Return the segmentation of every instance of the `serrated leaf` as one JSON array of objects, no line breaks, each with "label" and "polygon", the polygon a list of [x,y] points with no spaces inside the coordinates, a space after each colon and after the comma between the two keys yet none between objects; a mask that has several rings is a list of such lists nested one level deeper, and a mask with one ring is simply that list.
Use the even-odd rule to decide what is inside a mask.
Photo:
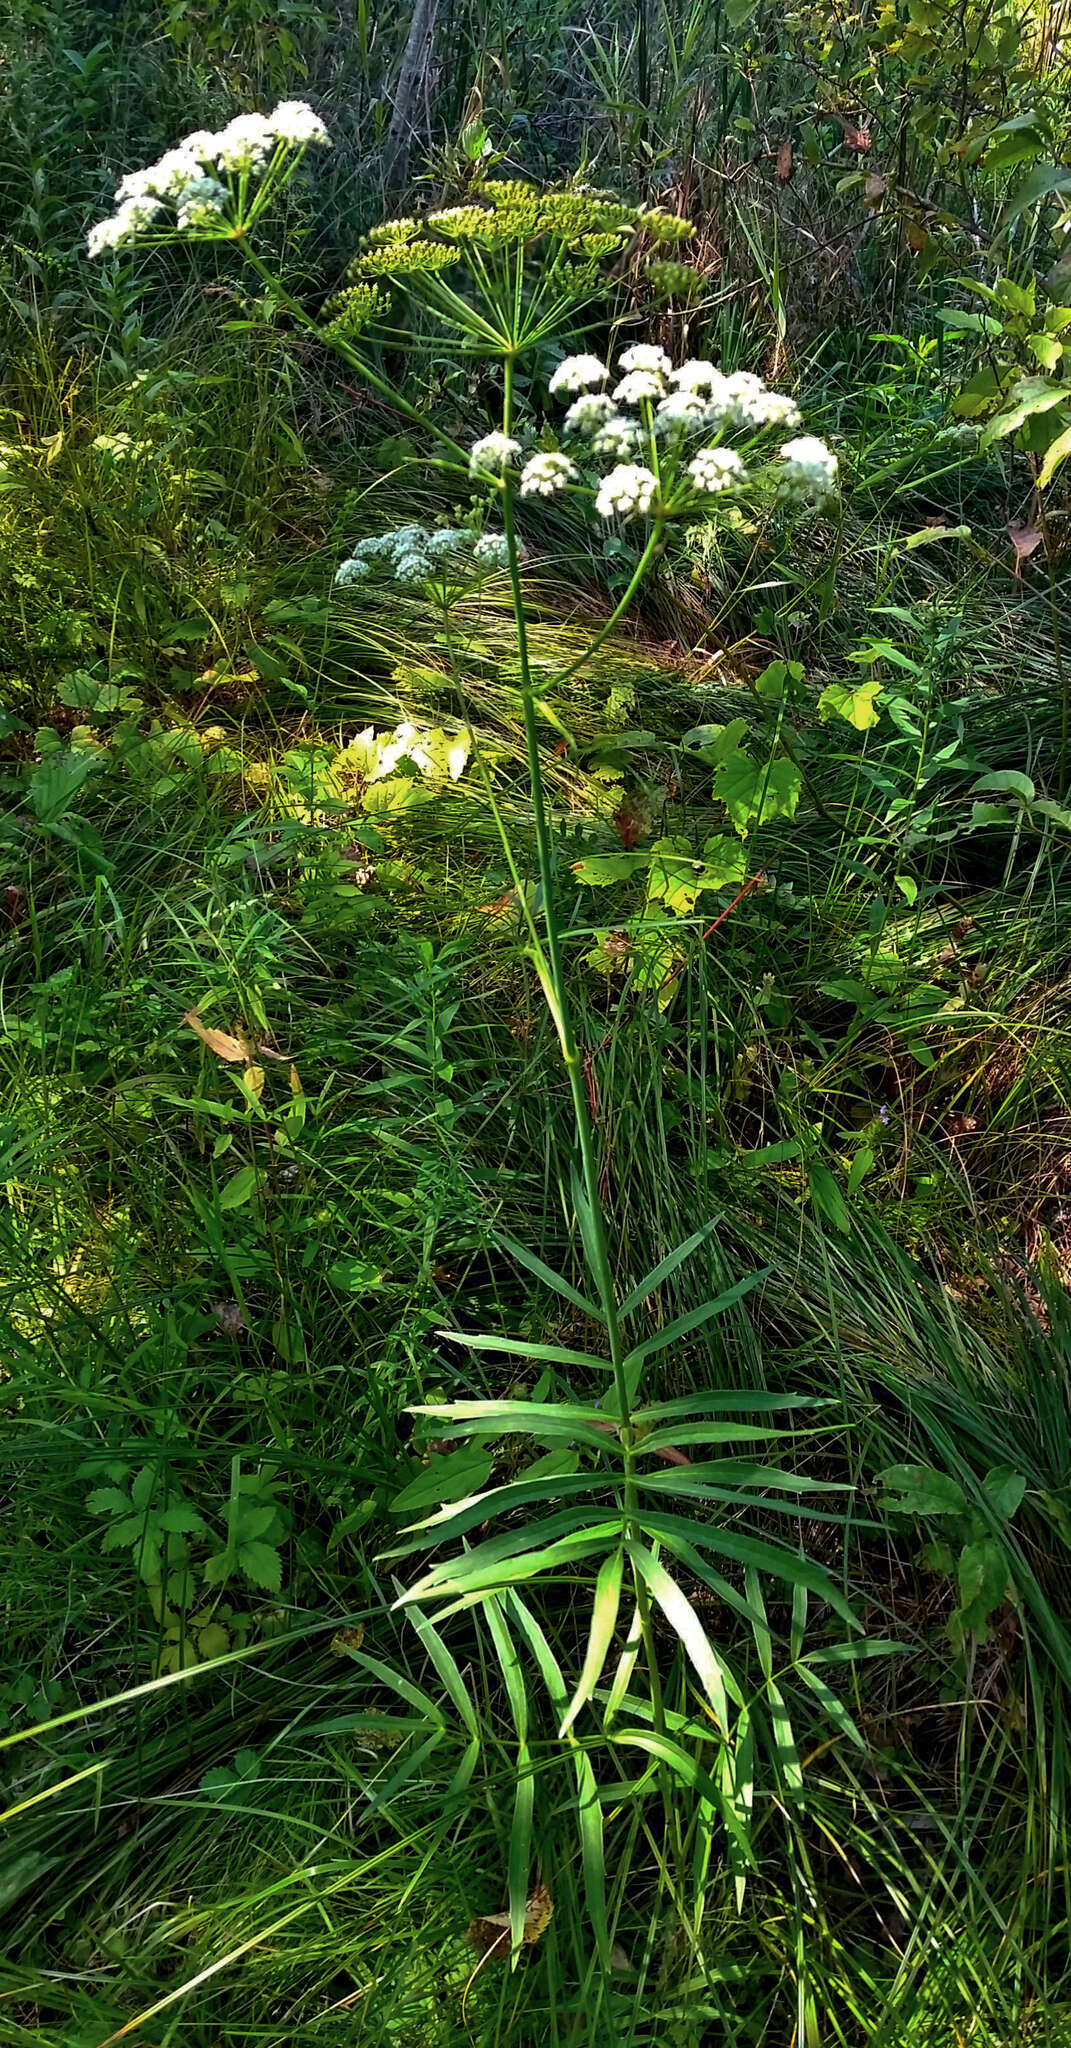
[{"label": "serrated leaf", "polygon": [[268,1544],[260,1541],[238,1544],[235,1553],[235,1561],[238,1567],[255,1586],[268,1592],[278,1592],[281,1586],[282,1568],[279,1552]]},{"label": "serrated leaf", "polygon": [[799,771],[786,756],[767,763],[757,763],[741,750],[719,766],[714,777],[714,796],[725,805],[736,829],[743,839],[753,825],[759,825],[777,816],[793,817],[796,813],[803,782]]}]

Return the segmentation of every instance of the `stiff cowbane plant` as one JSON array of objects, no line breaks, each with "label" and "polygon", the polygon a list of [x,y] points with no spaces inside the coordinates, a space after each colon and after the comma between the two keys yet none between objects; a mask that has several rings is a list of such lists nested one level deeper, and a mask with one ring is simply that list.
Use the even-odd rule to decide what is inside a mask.
[{"label": "stiff cowbane plant", "polygon": [[[558,852],[543,780],[541,733],[548,695],[568,681],[626,614],[674,528],[780,505],[792,517],[822,506],[836,489],[836,459],[822,442],[803,434],[796,403],[748,372],[725,373],[703,358],[675,364],[655,342],[636,340],[611,363],[592,351],[550,358],[559,337],[608,325],[616,272],[688,240],[687,221],[578,189],[539,191],[519,181],[485,181],[464,205],[385,223],[366,236],[341,287],[317,316],[292,297],[256,247],[255,229],[310,147],[328,139],[312,110],[289,102],[269,116],[242,116],[218,135],[197,134],[119,187],[117,211],[89,237],[96,254],[180,237],[233,243],[273,301],[421,428],[470,507],[453,526],[411,524],[357,540],[335,572],[338,589],[387,581],[423,589],[449,622],[451,594],[504,571],[512,595],[539,889],[526,889],[506,840],[532,959],[559,1042],[576,1124],[572,1195],[585,1285],[578,1287],[525,1246],[508,1241],[511,1256],[600,1333],[590,1352],[490,1336],[459,1339],[478,1351],[538,1361],[556,1398],[456,1402],[420,1411],[461,1446],[401,1509],[432,1507],[407,1529],[394,1556],[438,1555],[400,1599],[417,1611],[478,1609],[502,1664],[518,1736],[518,1777],[510,1859],[510,1917],[514,1951],[520,1950],[529,1872],[535,1783],[515,1636],[519,1632],[546,1686],[576,1773],[586,1887],[600,1954],[609,1955],[600,1804],[591,1751],[601,1742],[646,1752],[653,1784],[679,1779],[694,1799],[698,1833],[687,1849],[698,1871],[719,1832],[744,1891],[757,1738],[794,1798],[803,1787],[761,1587],[765,1578],[790,1589],[794,1617],[805,1616],[809,1597],[858,1628],[842,1590],[794,1543],[751,1532],[749,1518],[835,1519],[829,1488],[770,1458],[800,1435],[800,1398],[707,1391],[663,1401],[644,1391],[651,1370],[747,1293],[751,1278],[652,1331],[651,1303],[711,1233],[703,1227],[624,1291],[618,1289],[560,926]],[[568,499],[593,529],[635,539],[632,569],[618,603],[583,652],[549,675],[530,661],[520,530],[535,504]],[[464,447],[395,391],[379,366],[381,344],[497,365],[498,417]],[[564,1570],[595,1575],[586,1653],[574,1680],[559,1668],[531,1604],[531,1590]],[[762,1676],[757,1692],[700,1620],[670,1563],[752,1629]],[[664,1698],[655,1612],[680,1644],[705,1702],[699,1719]],[[794,1622],[788,1668],[851,1737],[855,1733]],[[487,1485],[496,1441],[520,1437],[540,1453],[504,1483]]]}]

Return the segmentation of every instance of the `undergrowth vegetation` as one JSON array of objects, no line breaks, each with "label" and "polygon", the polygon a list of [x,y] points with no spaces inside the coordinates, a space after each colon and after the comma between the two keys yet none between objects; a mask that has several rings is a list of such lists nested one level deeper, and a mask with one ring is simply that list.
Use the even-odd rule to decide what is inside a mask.
[{"label": "undergrowth vegetation", "polygon": [[4,1415],[0,2039],[34,2044],[564,2044],[611,2048],[1062,2048],[1071,2038],[1071,951],[1071,627],[1067,564],[1071,201],[1065,20],[1059,7],[910,0],[838,11],[757,4],[451,8],[12,0],[0,29],[0,1077],[0,1411]]}]

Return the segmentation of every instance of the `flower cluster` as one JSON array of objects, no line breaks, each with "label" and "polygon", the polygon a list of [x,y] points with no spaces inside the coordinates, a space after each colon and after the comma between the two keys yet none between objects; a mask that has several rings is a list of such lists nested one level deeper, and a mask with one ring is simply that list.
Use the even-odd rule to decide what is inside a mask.
[{"label": "flower cluster", "polygon": [[502,432],[491,432],[474,443],[470,451],[469,471],[474,478],[486,476],[501,478],[505,469],[521,451],[519,442]]},{"label": "flower cluster", "polygon": [[391,303],[389,291],[377,285],[361,283],[345,288],[329,300],[323,309],[321,331],[325,337],[346,337],[358,334],[387,311]]},{"label": "flower cluster", "polygon": [[783,466],[779,486],[779,495],[783,502],[800,505],[824,503],[835,492],[838,466],[837,459],[824,442],[814,436],[803,436],[783,444],[779,452]]},{"label": "flower cluster", "polygon": [[[486,575],[507,565],[508,553],[504,534],[485,533],[477,535],[468,527],[427,528],[418,524],[407,524],[388,533],[365,538],[357,543],[335,571],[334,583],[342,588],[367,580],[377,566],[398,584],[412,588],[420,587],[446,568],[452,578]],[[525,550],[518,548],[519,555],[523,558]]]},{"label": "flower cluster", "polygon": [[[770,389],[761,377],[746,371],[725,372],[706,359],[691,359],[675,368],[661,346],[637,342],[618,357],[619,378],[610,397],[602,390],[611,373],[595,355],[566,357],[549,381],[552,395],[572,398],[563,423],[565,437],[587,444],[587,453],[616,465],[597,487],[595,504],[602,517],[624,519],[651,514],[662,500],[663,513],[684,509],[688,496],[711,496],[742,488],[751,480],[740,453],[720,443],[733,430],[753,438],[769,428],[799,426],[800,414],[793,398]],[[835,488],[837,461],[822,442],[806,437],[783,444],[774,481],[780,502],[801,507],[822,505]]]},{"label": "flower cluster", "polygon": [[631,464],[619,464],[604,477],[596,494],[595,503],[597,512],[605,519],[615,518],[624,521],[650,512],[658,496],[658,480],[651,470],[641,465]]},{"label": "flower cluster", "polygon": [[530,458],[522,470],[520,480],[520,496],[549,498],[559,494],[578,478],[577,469],[568,457],[558,453],[540,453]]},{"label": "flower cluster", "polygon": [[233,190],[227,182],[263,172],[276,156],[328,142],[327,130],[319,116],[303,101],[282,101],[271,114],[240,114],[218,132],[196,130],[152,165],[124,176],[116,190],[116,212],[93,226],[88,237],[89,254],[97,255],[128,242],[149,228],[177,226],[182,231],[218,232],[226,223]]}]

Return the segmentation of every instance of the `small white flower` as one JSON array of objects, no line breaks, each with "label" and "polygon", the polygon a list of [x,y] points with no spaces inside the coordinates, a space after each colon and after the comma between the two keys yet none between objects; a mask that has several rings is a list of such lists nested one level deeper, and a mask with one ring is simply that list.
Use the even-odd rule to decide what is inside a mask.
[{"label": "small white flower", "polygon": [[838,466],[837,458],[823,441],[813,436],[803,436],[783,444],[779,452],[783,465],[779,494],[789,501],[810,500],[820,503],[835,491]]},{"label": "small white flower", "polygon": [[214,139],[214,162],[223,170],[237,173],[262,170],[273,152],[276,138],[270,119],[260,114],[236,115]]},{"label": "small white flower", "polygon": [[734,449],[711,447],[700,451],[687,465],[688,473],[696,490],[706,494],[715,494],[746,482],[746,471],[741,458]]},{"label": "small white flower", "polygon": [[228,197],[226,188],[217,180],[204,175],[186,187],[178,202],[178,226],[183,229],[202,226],[211,226],[218,222],[225,209]]},{"label": "small white flower", "polygon": [[520,452],[520,443],[502,432],[493,432],[474,443],[470,452],[469,472],[474,478],[483,475],[501,476],[505,468]]},{"label": "small white flower", "polygon": [[579,475],[574,464],[565,455],[554,453],[541,453],[530,458],[521,472],[519,489],[522,497],[550,498],[562,492]]},{"label": "small white flower", "polygon": [[656,400],[664,394],[665,380],[658,370],[638,369],[629,372],[616,386],[613,395],[615,401],[620,404],[637,405],[646,400]]},{"label": "small white flower", "polygon": [[576,398],[565,414],[563,425],[565,431],[588,437],[593,436],[614,414],[613,402],[607,395],[598,393],[585,393]]},{"label": "small white flower", "polygon": [[648,372],[667,378],[671,372],[671,362],[665,351],[655,345],[641,343],[632,345],[622,353],[618,360],[619,367],[626,372]]},{"label": "small white flower", "polygon": [[695,390],[681,389],[670,393],[658,403],[656,410],[656,429],[669,433],[683,432],[705,426],[708,420],[708,409],[705,399]]},{"label": "small white flower", "polygon": [[366,579],[370,573],[370,564],[357,555],[341,562],[335,572],[334,581],[336,586],[347,586]]},{"label": "small white flower", "polygon": [[605,519],[617,518],[625,521],[634,516],[648,513],[656,500],[658,489],[657,479],[648,468],[633,464],[619,464],[602,480],[595,501],[597,512]]},{"label": "small white flower", "polygon": [[633,453],[639,445],[641,437],[637,423],[621,415],[612,415],[598,431],[593,440],[593,452],[600,457],[620,458]]},{"label": "small white flower", "polygon": [[441,528],[433,531],[427,536],[426,545],[427,550],[435,561],[440,561],[456,553],[470,541],[471,535],[467,529],[455,528]]},{"label": "small white flower", "polygon": [[306,103],[296,100],[289,100],[278,104],[268,120],[277,140],[287,145],[301,148],[310,144],[326,144],[330,140],[323,120]]},{"label": "small white flower", "polygon": [[670,372],[670,381],[679,391],[691,391],[710,394],[726,382],[723,373],[706,359],[690,359]]},{"label": "small white flower", "polygon": [[161,211],[160,201],[143,196],[127,198],[117,209],[114,215],[94,224],[87,236],[88,253],[93,257],[133,239],[142,229],[152,224]]},{"label": "small white flower", "polygon": [[795,401],[785,394],[766,389],[741,403],[741,414],[744,423],[756,428],[771,425],[794,427],[800,424],[801,415]]},{"label": "small white flower", "polygon": [[508,565],[508,546],[504,535],[496,533],[485,533],[477,538],[473,545],[473,559],[483,569],[490,570],[503,568]]},{"label": "small white flower", "polygon": [[553,396],[574,396],[584,391],[597,389],[607,381],[609,372],[604,364],[592,354],[581,354],[564,358],[550,378],[549,389]]},{"label": "small white flower", "polygon": [[[473,560],[477,568],[485,573],[508,567],[509,557],[508,547],[504,534],[486,533],[477,538],[473,545]],[[528,558],[528,548],[519,540],[515,543],[518,562],[523,564]]]},{"label": "small white flower", "polygon": [[400,585],[416,586],[426,581],[432,572],[433,564],[431,556],[424,550],[415,549],[395,554],[393,567],[395,578]]}]

